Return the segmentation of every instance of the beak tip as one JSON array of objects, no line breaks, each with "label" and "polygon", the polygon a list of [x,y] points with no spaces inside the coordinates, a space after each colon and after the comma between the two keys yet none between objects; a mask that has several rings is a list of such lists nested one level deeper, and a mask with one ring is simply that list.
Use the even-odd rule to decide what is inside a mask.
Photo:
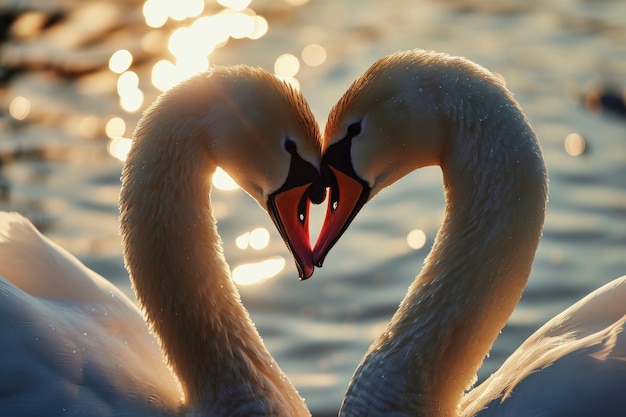
[{"label": "beak tip", "polygon": [[312,258],[305,261],[307,262],[302,262],[296,261],[296,264],[298,272],[299,278],[302,282],[306,280],[312,276],[314,272],[315,266],[313,263],[313,259]]}]

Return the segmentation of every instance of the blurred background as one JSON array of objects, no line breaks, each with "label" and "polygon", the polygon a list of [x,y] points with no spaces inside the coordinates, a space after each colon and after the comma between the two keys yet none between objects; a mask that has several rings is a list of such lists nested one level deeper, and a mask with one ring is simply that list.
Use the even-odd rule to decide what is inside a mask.
[{"label": "blurred background", "polygon": [[[331,107],[355,78],[380,57],[399,50],[422,48],[462,55],[499,74],[516,95],[542,141],[550,175],[550,200],[544,234],[526,293],[481,370],[480,379],[493,372],[520,342],[549,318],[591,290],[626,273],[626,28],[626,2],[614,0],[505,1],[495,2],[471,1],[261,0],[107,0],[0,0],[0,210],[15,210],[30,218],[39,229],[134,298],[122,263],[117,204],[122,163],[140,113],[163,91],[189,76],[214,65],[246,64],[264,67],[302,89],[322,127]],[[336,414],[351,374],[368,346],[390,318],[428,252],[444,212],[440,170],[431,167],[412,174],[379,195],[364,209],[312,279],[299,283],[293,262],[267,215],[223,173],[216,174],[212,196],[227,257],[243,299],[269,348],[316,416]],[[313,215],[314,239],[325,208],[316,206]]]}]

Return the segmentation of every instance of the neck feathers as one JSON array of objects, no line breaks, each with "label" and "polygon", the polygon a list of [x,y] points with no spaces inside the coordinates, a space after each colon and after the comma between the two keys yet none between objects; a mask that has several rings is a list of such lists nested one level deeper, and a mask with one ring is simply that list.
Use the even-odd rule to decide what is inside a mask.
[{"label": "neck feathers", "polygon": [[137,129],[135,142],[124,167],[122,190],[120,200],[122,232],[126,262],[136,294],[171,366],[181,382],[189,408],[212,415],[264,414],[297,416],[309,415],[303,402],[268,352],[241,302],[224,257],[209,199],[210,180],[216,165],[202,144],[206,139],[185,120],[159,120],[163,115],[153,108],[144,117],[144,122]]},{"label": "neck feathers", "polygon": [[[518,302],[527,281],[542,228],[547,194],[546,172],[539,143],[517,104],[505,90],[490,80],[480,89],[471,84],[455,87],[449,97],[453,104],[444,104],[448,111],[450,131],[441,162],[444,179],[446,206],[444,221],[422,271],[413,284],[387,328],[373,345],[355,373],[344,403],[344,415],[349,415],[369,398],[377,398],[372,382],[385,378],[391,388],[383,391],[386,398],[379,414],[434,416],[439,415],[455,416],[464,391],[469,387],[493,342]],[[463,90],[472,89],[477,92],[495,90],[497,94],[473,95]]]}]

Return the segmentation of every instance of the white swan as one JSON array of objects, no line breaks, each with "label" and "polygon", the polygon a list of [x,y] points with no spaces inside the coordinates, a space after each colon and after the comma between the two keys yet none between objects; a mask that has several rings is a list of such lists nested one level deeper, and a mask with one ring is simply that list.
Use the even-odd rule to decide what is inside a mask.
[{"label": "white swan", "polygon": [[[30,416],[310,416],[306,405],[266,349],[239,298],[223,255],[208,197],[212,173],[219,164],[269,212],[294,255],[304,278],[313,272],[308,229],[308,198],[319,201],[325,196],[318,170],[321,155],[317,124],[302,96],[264,70],[242,67],[218,68],[193,78],[162,95],[142,116],[124,169],[120,206],[125,259],[139,300],[156,339],[150,333],[142,314],[118,289],[37,232],[29,222],[17,214],[0,214],[0,415],[9,417]],[[165,357],[177,378],[167,369]]]},{"label": "white swan", "polygon": [[385,331],[374,342],[354,374],[341,409],[340,416],[467,416],[482,415],[515,416],[626,416],[626,336],[622,332],[626,318],[626,277],[614,280],[553,319],[528,339],[490,379],[465,395],[492,344],[518,302],[527,281],[542,228],[547,197],[547,179],[540,144],[517,103],[499,81],[486,70],[462,58],[417,50],[391,55],[378,61],[347,90],[330,114],[325,133],[321,171],[331,188],[326,219],[314,250],[314,258],[318,266],[361,207],[384,187],[411,171],[427,165],[440,165],[443,173],[446,201],[445,218],[424,266]]}]

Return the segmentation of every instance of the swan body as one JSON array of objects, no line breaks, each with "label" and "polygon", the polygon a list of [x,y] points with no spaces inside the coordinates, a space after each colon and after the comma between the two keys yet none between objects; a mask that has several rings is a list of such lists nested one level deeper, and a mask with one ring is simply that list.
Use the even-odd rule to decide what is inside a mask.
[{"label": "swan body", "polygon": [[418,50],[397,53],[381,59],[356,80],[331,111],[325,130],[321,172],[330,192],[326,217],[314,250],[314,261],[318,266],[364,204],[383,189],[411,171],[432,164],[442,168],[446,201],[445,218],[423,267],[385,330],[372,344],[354,374],[340,410],[340,416],[568,416],[581,415],[614,416],[626,414],[626,337],[622,332],[626,318],[626,276],[611,282],[551,320],[526,341],[489,380],[467,393],[486,354],[518,302],[527,281],[543,225],[547,196],[547,175],[539,143],[517,102],[499,80],[481,67],[462,58]]},{"label": "swan body", "polygon": [[319,201],[325,194],[319,178],[320,145],[316,122],[301,95],[263,70],[239,66],[218,67],[192,78],[162,95],[141,117],[123,173],[120,205],[125,261],[143,313],[115,287],[36,231],[28,221],[16,214],[0,213],[0,399],[0,416],[36,416],[310,416],[307,406],[268,352],[240,300],[224,259],[209,201],[210,177],[219,164],[271,215],[296,260],[302,277],[310,276],[313,269],[308,230],[309,200]]},{"label": "swan body", "polygon": [[69,253],[39,233],[30,222],[18,214],[2,212],[0,216],[0,350],[0,416],[89,415],[112,415],[111,397],[115,398],[118,407],[127,410],[126,415],[137,415],[146,410],[172,415],[181,406],[182,394],[178,383],[163,359],[157,340],[152,336],[140,311],[117,287],[85,266]]}]

